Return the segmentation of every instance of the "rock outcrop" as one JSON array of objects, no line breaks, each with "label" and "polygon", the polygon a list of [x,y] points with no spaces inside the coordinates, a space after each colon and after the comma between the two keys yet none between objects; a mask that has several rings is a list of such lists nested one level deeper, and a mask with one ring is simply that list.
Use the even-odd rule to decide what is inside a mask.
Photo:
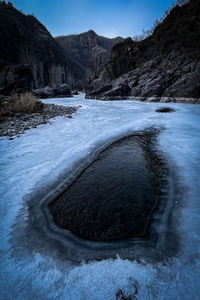
[{"label": "rock outcrop", "polygon": [[[87,82],[89,76],[94,72],[98,72],[105,63],[107,63],[110,57],[112,48],[115,44],[123,41],[123,38],[119,37],[113,38],[108,38],[101,36],[97,35],[93,30],[88,30],[90,31],[76,35],[61,36],[54,39],[62,46],[64,50],[66,55],[74,64],[78,65],[77,69],[79,72],[78,76],[80,78],[79,83],[77,80],[76,84],[78,89],[84,89]],[[80,76],[80,72],[81,74],[81,79]]]},{"label": "rock outcrop", "polygon": [[162,97],[163,99],[167,97],[177,97],[200,98],[200,24],[200,0],[192,0],[186,5],[174,7],[170,13],[161,24],[156,27],[152,35],[140,42],[136,42],[129,38],[117,44],[113,47],[110,61],[96,74],[94,73],[90,79],[86,95],[87,98],[105,99],[117,99],[129,97],[142,97],[143,100],[148,97]]},{"label": "rock outcrop", "polygon": [[71,86],[75,85],[76,79],[74,74],[77,69],[76,65],[67,59],[63,50],[43,25],[32,15],[25,15],[13,7],[11,3],[0,2],[0,56],[0,87],[2,93],[8,94],[12,91],[30,90],[47,86],[55,87],[60,84],[67,83]]},{"label": "rock outcrop", "polygon": [[6,95],[8,95],[15,91],[19,93],[21,92],[25,92],[30,90],[34,80],[30,65],[26,64],[22,64],[16,65],[9,64],[9,65],[3,63],[1,64],[0,65],[0,93]]}]

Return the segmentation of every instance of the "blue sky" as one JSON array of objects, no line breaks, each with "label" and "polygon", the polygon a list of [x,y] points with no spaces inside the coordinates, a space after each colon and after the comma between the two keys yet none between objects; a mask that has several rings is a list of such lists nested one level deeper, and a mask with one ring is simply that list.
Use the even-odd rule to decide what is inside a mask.
[{"label": "blue sky", "polygon": [[98,34],[110,37],[121,36],[126,37],[141,33],[142,29],[147,30],[151,28],[155,20],[160,18],[168,7],[172,4],[173,0],[15,0],[11,1],[16,7],[25,13],[34,14],[47,28],[51,33],[54,36],[85,32],[92,29]]}]

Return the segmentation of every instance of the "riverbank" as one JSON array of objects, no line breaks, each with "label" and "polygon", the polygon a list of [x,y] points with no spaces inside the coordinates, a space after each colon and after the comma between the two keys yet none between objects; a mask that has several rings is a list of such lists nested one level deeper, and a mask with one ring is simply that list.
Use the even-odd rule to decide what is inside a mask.
[{"label": "riverbank", "polygon": [[58,116],[62,116],[66,118],[72,118],[72,114],[76,112],[78,109],[78,107],[69,107],[52,104],[45,104],[44,102],[43,106],[43,110],[39,112],[31,113],[15,113],[14,115],[10,116],[5,116],[3,120],[0,124],[0,136],[4,136],[9,138],[12,139],[16,136],[18,136],[22,134],[27,130],[32,129],[30,128],[35,128],[39,125],[49,123],[51,119]]},{"label": "riverbank", "polygon": [[112,101],[131,100],[143,102],[164,103],[174,103],[193,104],[200,104],[200,98],[193,98],[175,97],[143,97],[125,96],[117,96],[113,97],[101,96],[96,97],[94,96],[88,96],[86,95],[85,99],[92,99],[104,101]]}]

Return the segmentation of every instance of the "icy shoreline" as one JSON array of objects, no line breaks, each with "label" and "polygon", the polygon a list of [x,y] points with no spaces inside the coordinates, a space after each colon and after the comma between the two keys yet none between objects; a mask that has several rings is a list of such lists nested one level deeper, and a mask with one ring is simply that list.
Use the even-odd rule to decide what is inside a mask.
[{"label": "icy shoreline", "polygon": [[[130,100],[143,102],[162,103],[174,103],[191,104],[200,104],[200,98],[195,98],[177,97],[148,97],[122,96],[108,97],[102,96],[103,97],[99,96],[100,97],[96,97],[95,100],[107,101],[111,101]],[[94,98],[90,96],[86,96],[86,99],[94,99]]]},{"label": "icy shoreline", "polygon": [[5,137],[12,139],[17,136],[18,137],[22,134],[27,130],[34,128],[35,128],[40,125],[50,122],[50,119],[54,118],[57,116],[62,116],[67,118],[71,118],[73,113],[74,113],[79,109],[76,107],[68,107],[60,106],[52,104],[44,104],[44,108],[41,112],[33,113],[18,113],[12,116],[10,116],[4,117],[4,119],[0,124],[0,138]]},{"label": "icy shoreline", "polygon": [[[0,299],[12,299],[17,297],[23,299],[39,299],[85,299],[90,300],[115,299],[120,288],[125,296],[135,295],[135,285],[138,289],[137,300],[156,299],[198,300],[200,295],[199,281],[200,273],[200,250],[199,246],[200,236],[200,222],[199,218],[200,210],[200,184],[198,179],[200,172],[199,160],[200,154],[200,107],[196,105],[182,104],[167,104],[177,111],[166,115],[157,113],[154,110],[164,105],[160,103],[147,103],[131,101],[104,102],[92,100],[85,100],[83,96],[79,96],[69,99],[49,99],[44,102],[70,106],[82,106],[72,119],[67,119],[60,117],[54,118],[51,125],[42,125],[37,128],[27,131],[18,139],[0,141],[0,161],[1,165],[0,176],[0,209],[1,213],[0,226],[1,230]],[[61,245],[54,240],[49,239],[44,232],[37,241],[32,234],[37,233],[36,226],[30,234],[30,212],[27,202],[31,194],[53,185],[66,170],[71,171],[76,162],[92,154],[97,145],[116,138],[151,126],[165,128],[159,139],[160,150],[166,153],[170,164],[175,166],[182,189],[173,203],[175,207],[171,221],[176,228],[180,242],[178,255],[170,258],[169,261],[152,263],[144,256],[139,258],[135,252],[135,261],[124,260],[119,258],[96,261],[78,266],[65,259],[66,251]],[[170,238],[173,233],[169,227],[167,242],[172,249],[176,246]],[[150,258],[153,249],[149,249],[148,254]],[[162,228],[162,220],[159,227]],[[57,249],[60,248],[59,255]]]}]

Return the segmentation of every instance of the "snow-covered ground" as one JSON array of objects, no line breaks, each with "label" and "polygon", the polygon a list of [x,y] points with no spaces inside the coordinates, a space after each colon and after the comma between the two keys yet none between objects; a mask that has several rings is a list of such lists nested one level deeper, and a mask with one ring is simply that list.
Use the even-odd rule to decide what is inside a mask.
[{"label": "snow-covered ground", "polygon": [[[72,119],[57,117],[48,124],[43,125],[25,132],[22,136],[13,140],[1,139],[0,144],[0,260],[0,299],[66,299],[109,300],[116,299],[116,294],[135,295],[135,299],[168,299],[193,300],[200,299],[200,154],[200,106],[183,104],[169,104],[145,103],[130,101],[103,102],[84,99],[83,94],[73,98],[63,99],[50,99],[45,102],[71,106],[82,105],[78,112],[74,114]],[[160,135],[159,142],[162,149],[176,166],[181,184],[183,197],[174,203],[177,208],[177,229],[180,241],[180,249],[178,255],[167,262],[150,264],[144,258],[142,262],[125,260],[120,258],[103,260],[98,262],[94,261],[88,264],[74,265],[62,258],[54,254],[50,255],[51,248],[46,255],[37,245],[31,244],[31,248],[26,244],[26,240],[17,244],[17,238],[25,229],[29,216],[26,199],[29,194],[42,188],[55,181],[63,171],[69,169],[76,161],[89,155],[102,143],[141,129],[147,128],[152,126],[165,128]],[[169,106],[175,108],[176,112],[164,114],[156,113],[155,109],[162,106]]]}]

